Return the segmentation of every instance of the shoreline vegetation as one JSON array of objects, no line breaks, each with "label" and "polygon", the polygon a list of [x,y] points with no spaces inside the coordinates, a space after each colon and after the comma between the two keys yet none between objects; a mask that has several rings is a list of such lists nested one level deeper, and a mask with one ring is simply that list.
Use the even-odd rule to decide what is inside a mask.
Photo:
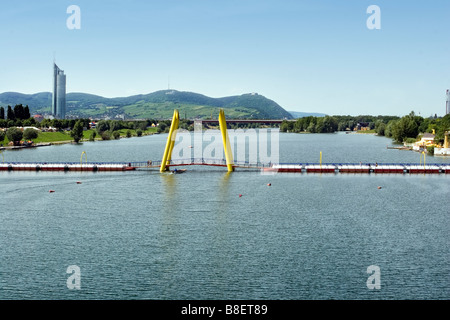
[{"label": "shoreline vegetation", "polygon": [[94,129],[90,129],[83,131],[83,137],[77,142],[75,142],[73,137],[70,134],[70,132],[40,132],[37,138],[32,139],[33,144],[31,145],[22,140],[20,144],[11,145],[9,140],[6,136],[3,141],[0,141],[1,146],[0,149],[15,149],[33,147],[38,147],[54,145],[58,145],[72,143],[92,142],[96,141],[111,140],[116,140],[124,138],[128,138],[144,136],[158,134],[156,128],[149,128],[138,134],[136,131],[138,130],[119,130],[119,135],[117,138],[113,137],[109,139],[100,138],[97,133],[96,138],[92,138],[93,133],[97,131]]},{"label": "shoreline vegetation", "polygon": [[280,126],[280,132],[307,133],[330,133],[344,131],[350,133],[369,133],[390,138],[396,143],[403,144],[412,144],[421,140],[427,134],[431,134],[433,138],[430,144],[430,153],[432,153],[435,147],[440,147],[444,144],[445,136],[450,133],[450,113],[443,117],[431,116],[428,119],[417,115],[412,111],[411,113],[402,117],[388,116],[360,116],[356,117],[348,116],[303,117],[294,121],[283,121]]}]

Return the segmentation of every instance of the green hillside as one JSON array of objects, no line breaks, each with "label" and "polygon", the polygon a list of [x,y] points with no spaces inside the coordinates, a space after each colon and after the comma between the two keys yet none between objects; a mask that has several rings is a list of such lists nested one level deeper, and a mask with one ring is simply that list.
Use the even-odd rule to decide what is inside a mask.
[{"label": "green hillside", "polygon": [[[257,94],[248,94],[219,98],[212,98],[196,93],[171,90],[162,90],[148,94],[114,98],[107,98],[95,95],[82,93],[67,93],[66,98],[67,116],[82,117],[97,117],[95,118],[122,116],[129,119],[148,118],[160,119],[171,118],[174,109],[179,109],[181,117],[194,118],[203,118],[218,117],[219,108],[225,108],[227,117],[234,118],[275,119],[292,119],[292,115],[275,102]],[[51,109],[51,93],[40,93],[29,95],[12,92],[0,93],[0,106],[5,107],[9,105],[21,104],[29,106],[32,113],[49,114]]]}]

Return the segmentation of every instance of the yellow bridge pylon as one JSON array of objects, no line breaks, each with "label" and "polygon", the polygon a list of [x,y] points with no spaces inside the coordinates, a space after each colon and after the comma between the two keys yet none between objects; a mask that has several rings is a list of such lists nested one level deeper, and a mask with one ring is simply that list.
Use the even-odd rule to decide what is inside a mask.
[{"label": "yellow bridge pylon", "polygon": [[224,111],[223,109],[220,109],[219,118],[219,124],[222,136],[224,149],[225,157],[228,170],[228,172],[232,172],[234,170],[233,166],[234,162],[228,134],[227,131],[226,121]]},{"label": "yellow bridge pylon", "polygon": [[179,114],[178,110],[174,110],[173,118],[172,121],[168,136],[164,153],[163,158],[161,162],[160,172],[164,172],[167,171],[167,165],[169,165],[171,160],[172,151],[174,146],[176,135],[179,123]]},{"label": "yellow bridge pylon", "polygon": [[[164,153],[161,163],[160,172],[164,172],[168,170],[167,166],[170,165],[171,157],[173,148],[175,143],[176,135],[179,124],[179,114],[178,110],[174,110],[174,114],[168,136]],[[224,111],[223,109],[220,109],[219,118],[219,124],[222,136],[227,167],[229,172],[234,171],[234,164],[233,157],[228,134],[227,129]]]}]

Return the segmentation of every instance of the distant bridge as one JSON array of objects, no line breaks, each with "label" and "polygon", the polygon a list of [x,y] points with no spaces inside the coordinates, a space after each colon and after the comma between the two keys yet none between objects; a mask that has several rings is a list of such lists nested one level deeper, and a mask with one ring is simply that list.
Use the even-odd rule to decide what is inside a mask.
[{"label": "distant bridge", "polygon": [[[284,119],[280,120],[268,119],[226,119],[227,124],[228,123],[246,123],[244,124],[253,123],[274,124],[279,124],[283,122],[284,121],[297,121],[294,119]],[[219,119],[207,119],[203,120],[194,120],[207,124],[214,124],[219,123]]]}]

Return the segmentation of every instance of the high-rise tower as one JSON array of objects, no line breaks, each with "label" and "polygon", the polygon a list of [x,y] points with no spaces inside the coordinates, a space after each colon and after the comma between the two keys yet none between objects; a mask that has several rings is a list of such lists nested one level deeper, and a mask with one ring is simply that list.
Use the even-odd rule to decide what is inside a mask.
[{"label": "high-rise tower", "polygon": [[55,118],[60,119],[64,119],[66,111],[66,76],[63,70],[59,69],[59,68],[54,62],[53,79],[53,85],[52,108],[52,114]]},{"label": "high-rise tower", "polygon": [[448,89],[447,88],[446,94],[447,98],[446,99],[446,114],[450,114],[450,90]]}]

